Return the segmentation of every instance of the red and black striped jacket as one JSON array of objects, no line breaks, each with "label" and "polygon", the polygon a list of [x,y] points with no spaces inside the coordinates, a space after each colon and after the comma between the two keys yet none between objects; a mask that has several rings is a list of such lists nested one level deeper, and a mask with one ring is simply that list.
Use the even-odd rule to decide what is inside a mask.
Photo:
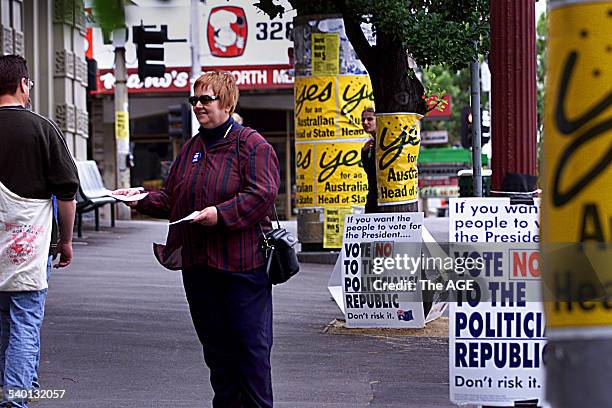
[{"label": "red and black striped jacket", "polygon": [[[159,191],[152,192],[135,207],[140,212],[158,218],[166,218],[173,221],[210,206],[215,206],[218,211],[218,226],[210,227],[184,222],[170,226],[165,248],[156,248],[156,255],[162,264],[172,269],[181,269],[196,265],[204,265],[226,271],[247,271],[263,265],[266,259],[260,247],[261,237],[260,223],[265,232],[271,229],[269,214],[277,195],[280,182],[278,159],[271,145],[255,130],[234,124],[228,136],[207,149],[202,135],[196,135],[185,144],[172,166],[164,187]],[[240,136],[240,158],[238,159],[237,140]]]}]

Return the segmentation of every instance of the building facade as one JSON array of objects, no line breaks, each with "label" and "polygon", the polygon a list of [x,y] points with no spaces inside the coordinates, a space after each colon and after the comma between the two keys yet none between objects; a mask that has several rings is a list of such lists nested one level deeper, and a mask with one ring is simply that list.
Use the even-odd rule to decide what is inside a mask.
[{"label": "building facade", "polygon": [[[289,14],[272,19],[262,13],[248,0],[240,0],[229,3],[225,0],[211,0],[199,5],[200,11],[197,20],[200,33],[200,63],[202,72],[213,70],[227,70],[235,76],[241,93],[237,111],[244,118],[244,125],[258,130],[274,147],[281,163],[281,184],[277,206],[280,216],[288,219],[292,214],[292,187],[295,182],[293,124],[293,74],[290,62],[291,38],[293,15]],[[131,186],[160,187],[184,138],[170,137],[168,116],[173,107],[186,104],[189,96],[192,66],[190,28],[191,12],[188,1],[175,0],[164,2],[141,1],[125,7],[128,34],[125,48],[129,102],[129,137],[133,166],[130,170]],[[94,23],[89,27],[91,43],[87,56],[97,62],[96,89],[89,93],[89,105],[91,113],[91,133],[89,157],[97,162],[102,172],[105,183],[109,188],[115,184],[115,117],[113,97],[115,83],[114,48],[111,44],[105,43],[100,29]],[[138,76],[137,39],[133,34],[141,25],[148,32],[164,32],[167,39],[163,44],[146,44],[147,47],[162,49],[165,74],[162,78],[147,77],[142,80]],[[190,106],[186,106],[187,115],[195,122]],[[185,137],[190,137],[193,133],[188,131]]]},{"label": "building facade", "polygon": [[63,132],[70,150],[77,161],[87,159],[88,127],[88,113],[86,107],[87,67],[84,50],[85,44],[86,25],[83,2],[78,0],[0,0],[0,51],[2,55],[17,54],[27,58],[29,74],[35,85],[31,92],[32,107],[34,111],[54,120]]}]

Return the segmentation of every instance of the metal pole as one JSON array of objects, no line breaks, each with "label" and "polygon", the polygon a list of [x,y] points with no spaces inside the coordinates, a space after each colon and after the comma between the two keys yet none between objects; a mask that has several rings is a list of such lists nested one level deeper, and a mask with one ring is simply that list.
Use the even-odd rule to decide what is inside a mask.
[{"label": "metal pole", "polygon": [[292,169],[291,150],[291,132],[290,128],[291,118],[290,119],[291,112],[286,110],[286,119],[285,126],[286,130],[285,139],[285,184],[286,182],[285,189],[286,198],[285,205],[285,214],[286,220],[290,220],[292,215],[291,200],[292,186],[291,179],[292,181],[291,173]]},{"label": "metal pole", "polygon": [[[190,89],[190,95],[194,95],[194,83],[201,74],[200,49],[200,29],[199,25],[200,13],[200,0],[191,0],[190,9],[190,44],[191,60],[192,64],[191,68]],[[192,126],[192,135],[195,135],[198,131],[200,125],[193,114],[191,122]],[[203,1],[204,5],[207,2]]]},{"label": "metal pole", "polygon": [[[115,101],[115,139],[116,153],[115,158],[116,188],[123,188],[130,187],[130,170],[127,164],[127,157],[130,153],[129,122],[129,111],[127,83],[127,72],[125,54],[125,43],[127,35],[127,27],[113,31],[113,43],[115,47],[115,93],[114,97]],[[117,218],[121,219],[130,219],[130,209],[126,206],[118,206]]]},{"label": "metal pole", "polygon": [[475,197],[482,197],[482,178],[481,135],[480,90],[480,78],[478,57],[476,57],[471,63],[471,96],[472,118],[472,127],[473,131],[472,138],[472,155],[473,177],[473,192]]}]

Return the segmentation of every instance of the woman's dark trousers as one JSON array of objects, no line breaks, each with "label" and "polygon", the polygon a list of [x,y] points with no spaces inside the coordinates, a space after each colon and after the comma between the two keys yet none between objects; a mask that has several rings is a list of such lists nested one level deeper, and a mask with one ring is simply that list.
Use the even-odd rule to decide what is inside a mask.
[{"label": "woman's dark trousers", "polygon": [[195,266],[183,270],[183,282],[194,326],[203,348],[205,361],[210,370],[210,381],[215,394],[213,400],[213,407],[225,408],[242,407],[272,407],[273,401],[271,379],[270,354],[272,343],[272,303],[271,288],[264,267],[245,272],[229,272],[216,270],[205,266]]}]

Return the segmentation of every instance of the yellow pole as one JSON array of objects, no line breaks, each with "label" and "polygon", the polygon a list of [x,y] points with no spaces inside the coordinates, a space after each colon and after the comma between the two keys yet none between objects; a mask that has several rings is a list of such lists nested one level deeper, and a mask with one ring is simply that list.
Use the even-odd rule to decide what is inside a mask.
[{"label": "yellow pole", "polygon": [[612,399],[612,388],[609,383],[612,366],[612,278],[612,252],[609,245],[612,238],[612,90],[612,1],[588,0],[549,0],[548,26],[546,106],[544,130],[544,195],[542,205],[542,244],[545,306],[549,343],[547,353],[547,397],[554,407],[609,406]]}]

